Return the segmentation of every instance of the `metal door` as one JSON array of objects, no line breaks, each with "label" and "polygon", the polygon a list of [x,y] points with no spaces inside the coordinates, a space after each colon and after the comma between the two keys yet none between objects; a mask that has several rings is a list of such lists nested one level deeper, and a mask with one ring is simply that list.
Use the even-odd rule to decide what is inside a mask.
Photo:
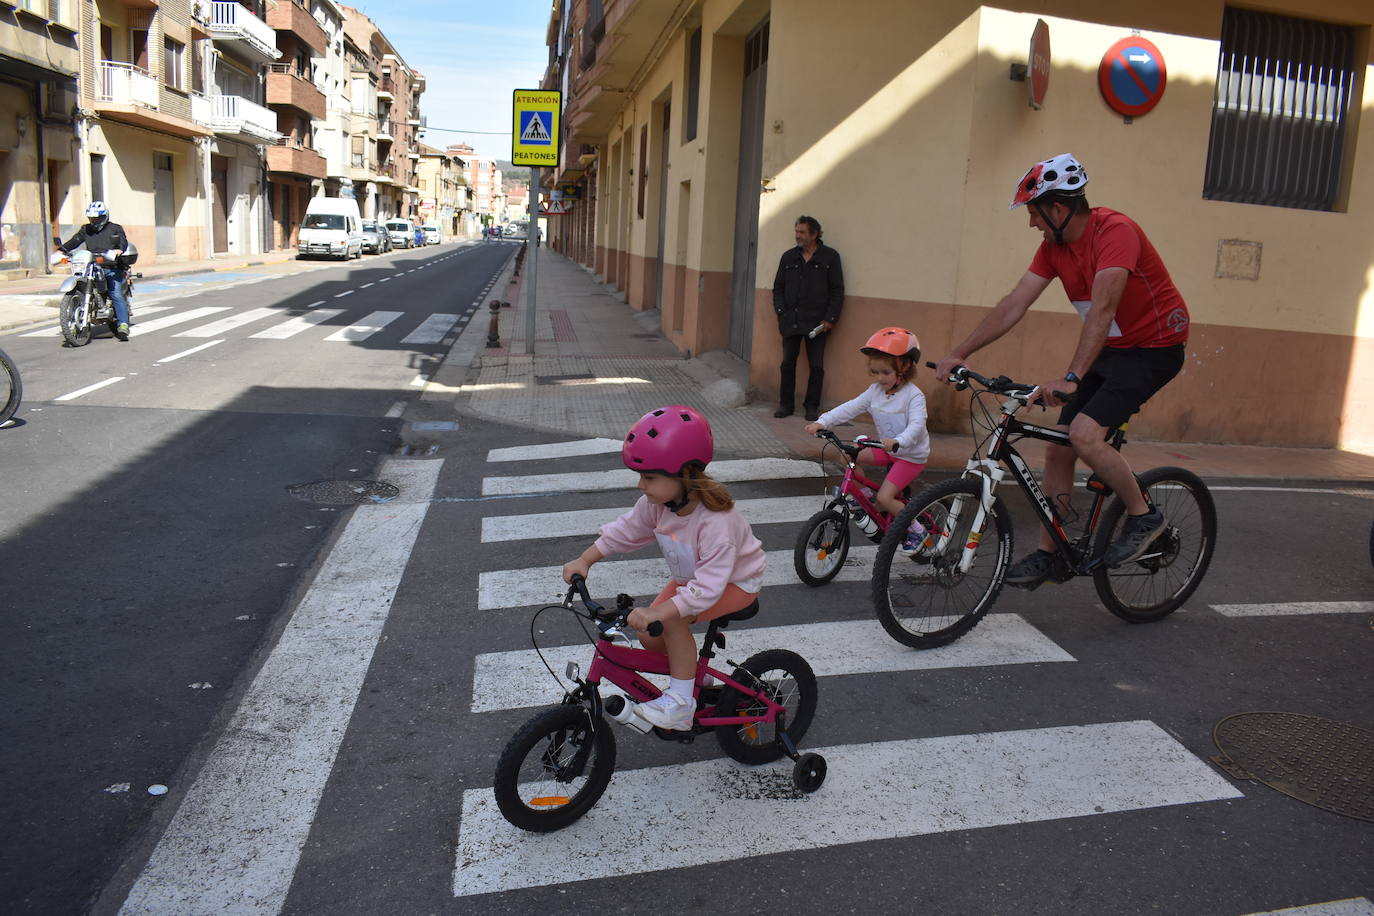
[{"label": "metal door", "polygon": [[662,324],[663,316],[664,275],[666,268],[666,223],[669,157],[668,153],[670,133],[671,105],[666,102],[663,106],[663,118],[659,156],[660,170],[657,199],[658,208],[657,267],[655,306],[660,312],[659,319]]},{"label": "metal door", "polygon": [[226,253],[228,249],[228,178],[227,180],[228,165],[227,158],[212,154],[211,169],[213,204],[213,250],[217,253]]},{"label": "metal door", "polygon": [[168,154],[154,153],[154,196],[156,239],[156,251],[158,255],[174,255],[176,250],[175,206],[174,193],[174,175],[172,165],[172,157]]},{"label": "metal door", "polygon": [[769,26],[766,21],[746,38],[745,57],[745,74],[742,91],[739,167],[738,171],[730,323],[730,349],[746,361],[750,356],[755,306],[755,289],[757,262],[759,201],[762,167],[761,163]]}]

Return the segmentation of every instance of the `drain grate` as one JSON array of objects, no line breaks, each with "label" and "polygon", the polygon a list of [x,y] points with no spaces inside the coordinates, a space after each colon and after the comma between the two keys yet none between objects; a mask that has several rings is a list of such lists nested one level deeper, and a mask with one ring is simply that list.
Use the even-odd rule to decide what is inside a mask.
[{"label": "drain grate", "polygon": [[1229,716],[1215,725],[1212,738],[1221,753],[1212,760],[1235,779],[1254,779],[1300,801],[1348,817],[1374,822],[1374,732],[1326,718],[1284,712],[1252,712]]},{"label": "drain grate", "polygon": [[287,491],[289,495],[304,502],[321,505],[342,506],[388,502],[399,495],[399,487],[383,481],[355,480],[325,480],[288,486]]}]

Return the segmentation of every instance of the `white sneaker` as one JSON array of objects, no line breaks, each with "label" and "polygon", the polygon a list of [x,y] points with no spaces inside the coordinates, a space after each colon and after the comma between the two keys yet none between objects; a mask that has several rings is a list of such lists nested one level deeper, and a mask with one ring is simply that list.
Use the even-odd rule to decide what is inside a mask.
[{"label": "white sneaker", "polygon": [[696,705],[691,700],[687,700],[670,693],[665,693],[655,699],[637,705],[635,711],[643,719],[653,725],[668,730],[691,730]]}]

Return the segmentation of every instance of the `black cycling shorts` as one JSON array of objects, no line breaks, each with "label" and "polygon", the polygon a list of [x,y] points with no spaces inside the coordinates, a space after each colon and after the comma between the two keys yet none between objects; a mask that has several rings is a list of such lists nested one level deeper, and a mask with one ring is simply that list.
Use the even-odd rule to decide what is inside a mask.
[{"label": "black cycling shorts", "polygon": [[1185,346],[1181,344],[1169,347],[1120,349],[1104,348],[1080,384],[1076,399],[1062,408],[1059,423],[1066,426],[1081,412],[1109,430],[1125,422],[1151,397],[1178,374],[1185,359]]}]

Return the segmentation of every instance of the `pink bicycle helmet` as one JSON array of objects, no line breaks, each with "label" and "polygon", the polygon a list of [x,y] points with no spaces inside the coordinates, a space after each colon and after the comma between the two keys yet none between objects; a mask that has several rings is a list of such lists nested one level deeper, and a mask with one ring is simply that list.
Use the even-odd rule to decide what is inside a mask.
[{"label": "pink bicycle helmet", "polygon": [[713,434],[709,423],[701,413],[689,406],[673,405],[648,412],[634,424],[625,437],[622,449],[622,460],[626,467],[639,473],[656,473],[674,477],[679,477],[687,466],[695,465],[703,471],[713,457]]}]

